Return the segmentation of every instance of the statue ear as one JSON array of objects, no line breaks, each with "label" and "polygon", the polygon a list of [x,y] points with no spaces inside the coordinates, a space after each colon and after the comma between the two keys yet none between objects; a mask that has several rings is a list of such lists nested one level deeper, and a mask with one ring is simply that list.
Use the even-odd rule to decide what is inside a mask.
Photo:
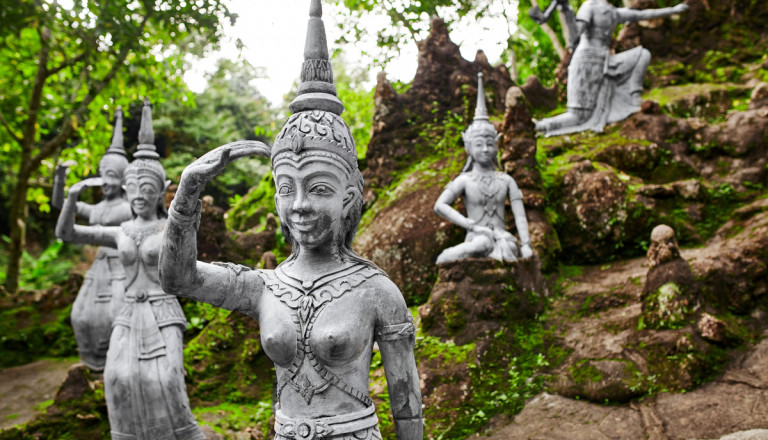
[{"label": "statue ear", "polygon": [[496,137],[496,139],[497,145],[498,143],[501,139],[503,135],[502,133],[498,133]]},{"label": "statue ear", "polygon": [[164,186],[164,188],[163,193],[167,193],[170,186],[172,182],[171,180],[166,180]]},{"label": "statue ear", "polygon": [[356,187],[351,186],[346,189],[343,204],[344,202],[343,209],[342,218],[347,218],[350,209],[354,206],[355,199],[362,198],[362,194],[360,192]]}]

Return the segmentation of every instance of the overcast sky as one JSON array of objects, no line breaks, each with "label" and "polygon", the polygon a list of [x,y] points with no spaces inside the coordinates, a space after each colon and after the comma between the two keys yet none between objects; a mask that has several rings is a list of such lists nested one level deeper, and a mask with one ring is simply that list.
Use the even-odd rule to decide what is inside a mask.
[{"label": "overcast sky", "polygon": [[[243,55],[252,65],[263,68],[267,78],[256,80],[254,86],[275,105],[279,105],[300,73],[309,7],[309,0],[230,0],[229,9],[240,16],[234,26],[226,26],[224,31],[228,41],[224,42],[221,50],[193,63],[193,67],[184,77],[192,91],[201,92],[206,86],[204,74],[213,70],[217,59],[222,57],[236,59],[238,52],[234,42],[239,38],[245,45]],[[510,31],[515,29],[516,23],[507,23],[500,13],[496,17],[480,21],[467,20],[456,27],[450,37],[460,45],[463,57],[473,60],[477,49],[483,49],[492,63],[497,62],[506,46],[506,40]],[[375,52],[375,30],[391,25],[385,16],[374,17],[368,16],[364,24],[371,32],[370,39],[343,48],[346,62],[353,66],[372,67],[371,59],[359,55],[364,50]],[[417,62],[417,50],[414,42],[401,48],[401,56],[386,68],[389,78],[409,82],[415,74]],[[336,12],[340,9],[324,3],[324,18],[331,52],[335,49],[334,42],[341,32],[337,27],[341,18]],[[517,0],[488,0],[493,12],[500,12],[503,7],[509,12],[517,10]],[[370,68],[369,85],[373,86],[378,70]]]}]

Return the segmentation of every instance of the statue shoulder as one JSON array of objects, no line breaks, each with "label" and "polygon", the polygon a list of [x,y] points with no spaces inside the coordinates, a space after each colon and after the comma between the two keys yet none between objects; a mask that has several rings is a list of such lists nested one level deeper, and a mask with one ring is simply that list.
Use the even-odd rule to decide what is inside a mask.
[{"label": "statue shoulder", "polygon": [[455,194],[458,195],[462,193],[466,187],[467,183],[471,181],[471,176],[467,173],[461,173],[454,179],[446,185],[445,190],[450,191]]},{"label": "statue shoulder", "polygon": [[379,274],[370,278],[366,283],[366,287],[370,288],[372,293],[377,313],[377,321],[379,326],[402,322],[411,313],[408,309],[404,298],[400,290],[395,283],[390,280],[385,274],[380,272]]},{"label": "statue shoulder", "polygon": [[576,15],[576,19],[582,21],[588,22],[591,21],[592,15],[596,7],[596,2],[593,0],[588,0],[580,6]]}]

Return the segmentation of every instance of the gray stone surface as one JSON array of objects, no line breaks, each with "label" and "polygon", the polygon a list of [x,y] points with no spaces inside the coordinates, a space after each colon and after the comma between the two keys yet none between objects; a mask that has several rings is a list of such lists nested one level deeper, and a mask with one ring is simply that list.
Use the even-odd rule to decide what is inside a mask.
[{"label": "gray stone surface", "polygon": [[[340,115],[344,108],[335,95],[319,0],[312,0],[300,92],[290,107],[293,112],[271,148],[259,142],[243,141],[216,148],[186,168],[173,201],[160,260],[161,280],[167,292],[203,301],[225,309],[240,311],[258,320],[263,348],[276,367],[275,429],[277,439],[373,439],[381,437],[368,388],[371,354],[377,342],[386,374],[394,424],[399,439],[419,439],[423,437],[422,402],[414,355],[415,331],[412,317],[398,288],[375,265],[356,254],[351,247],[363,208],[363,179],[358,167],[356,147],[348,127]],[[276,268],[254,270],[229,263],[208,264],[197,261],[196,235],[201,205],[199,198],[204,185],[220,173],[229,162],[252,154],[271,158],[276,189],[275,202],[283,234],[292,245],[292,254]]]},{"label": "gray stone surface", "polygon": [[[113,323],[123,304],[125,273],[116,250],[108,247],[103,247],[98,250],[97,256],[87,274],[72,308],[71,320],[82,362],[94,371],[103,371]],[[94,206],[83,202],[76,203],[76,212],[79,217],[87,219],[91,225],[117,226],[132,217],[130,207],[122,189],[123,175],[128,163],[123,145],[122,120],[124,115],[119,106],[115,113],[115,123],[112,142],[99,164],[99,171],[103,200]],[[54,183],[53,205],[61,209],[67,167],[65,163],[57,168]],[[70,196],[76,201],[81,184],[76,184],[70,192]]]},{"label": "gray stone surface", "polygon": [[80,191],[86,187],[102,185],[102,179],[89,179],[78,183],[71,188],[57,225],[57,236],[72,242],[97,244],[114,248],[125,270],[125,294],[120,312],[114,320],[104,372],[105,391],[112,439],[152,440],[160,438],[182,440],[203,440],[204,437],[191,412],[184,381],[183,348],[183,333],[186,327],[186,319],[177,298],[164,292],[159,283],[157,262],[165,223],[164,195],[169,184],[155,148],[150,104],[146,99],[143,109],[139,139],[140,144],[132,162],[124,171],[125,191],[134,217],[118,226],[79,226],[74,224],[75,204]]},{"label": "gray stone surface", "polygon": [[571,34],[574,41],[578,41],[568,68],[568,112],[537,122],[536,129],[552,136],[591,130],[601,132],[607,123],[620,121],[640,110],[643,81],[651,56],[649,51],[639,46],[617,54],[611,54],[612,33],[619,24],[651,19],[681,13],[689,8],[685,3],[669,8],[639,10],[627,8],[616,8],[606,0],[588,0],[580,8],[576,16],[575,32]]},{"label": "gray stone surface", "polygon": [[[514,261],[520,257],[527,258],[533,255],[523,200],[523,195],[512,177],[499,170],[498,155],[498,132],[489,120],[486,106],[482,73],[478,73],[478,98],[474,121],[463,135],[464,144],[469,157],[462,173],[450,183],[439,197],[434,208],[436,214],[468,231],[465,242],[445,250],[437,258],[438,264],[474,257],[489,257],[502,261]],[[505,213],[505,203],[509,199],[515,221],[520,242],[506,230]],[[467,211],[467,216],[463,215],[451,206],[461,196]]]}]

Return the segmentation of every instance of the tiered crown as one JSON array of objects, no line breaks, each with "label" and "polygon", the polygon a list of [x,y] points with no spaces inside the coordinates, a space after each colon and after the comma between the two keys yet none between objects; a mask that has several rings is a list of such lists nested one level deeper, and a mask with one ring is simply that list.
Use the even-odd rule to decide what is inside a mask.
[{"label": "tiered crown", "polygon": [[294,114],[288,120],[278,136],[272,151],[273,167],[277,162],[278,156],[287,153],[297,155],[301,153],[318,155],[330,158],[329,154],[343,159],[344,165],[349,171],[358,169],[356,147],[348,126],[340,116],[345,108],[337,96],[329,54],[324,24],[322,20],[322,6],[320,0],[311,0],[309,21],[304,53],[304,60],[298,94],[289,107]]}]

